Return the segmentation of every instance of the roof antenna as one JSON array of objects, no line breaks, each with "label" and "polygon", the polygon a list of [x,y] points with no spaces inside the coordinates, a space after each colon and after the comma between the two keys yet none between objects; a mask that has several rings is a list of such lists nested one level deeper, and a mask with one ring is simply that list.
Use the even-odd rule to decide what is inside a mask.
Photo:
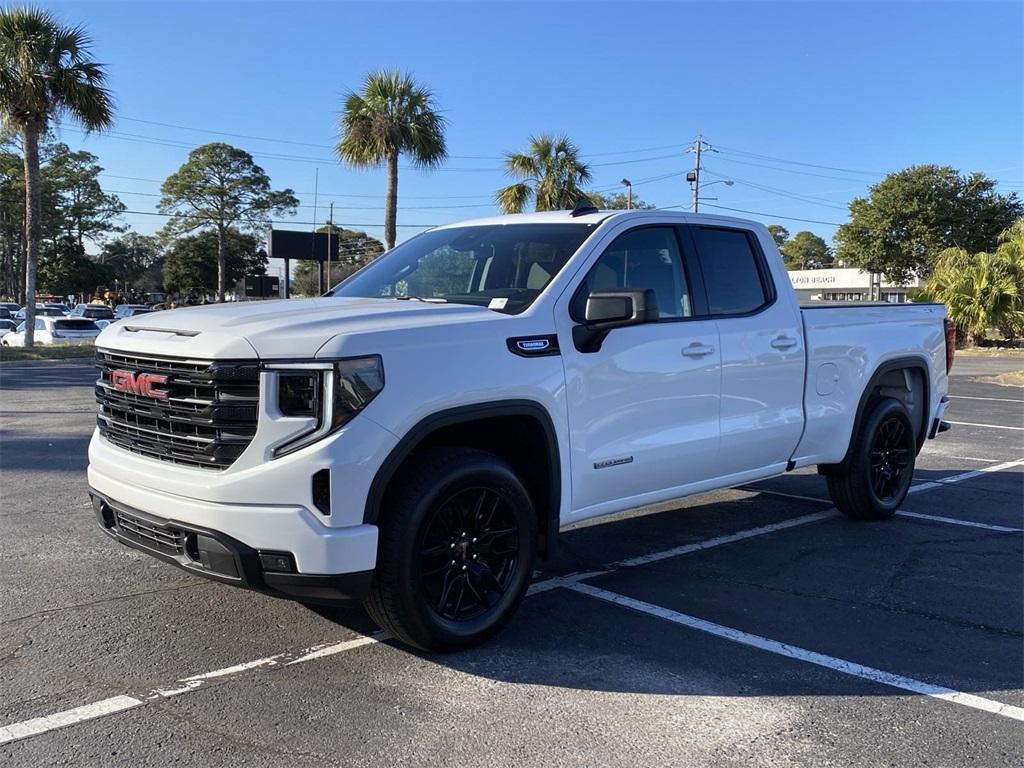
[{"label": "roof antenna", "polygon": [[592,213],[598,213],[598,209],[594,204],[587,196],[584,195],[579,198],[570,214],[571,217],[575,217]]}]

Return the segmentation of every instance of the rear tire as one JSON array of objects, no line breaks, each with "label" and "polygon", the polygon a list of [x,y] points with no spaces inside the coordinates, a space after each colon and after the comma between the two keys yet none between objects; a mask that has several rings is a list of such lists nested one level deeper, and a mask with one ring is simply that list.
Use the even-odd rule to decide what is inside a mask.
[{"label": "rear tire", "polygon": [[835,506],[848,518],[865,521],[875,521],[891,517],[903,502],[909,490],[914,469],[917,450],[916,435],[908,411],[901,401],[886,397],[872,405],[856,436],[846,461],[826,475],[828,489]]},{"label": "rear tire", "polygon": [[429,651],[452,651],[480,643],[495,633],[514,613],[525,594],[531,576],[537,545],[537,521],[530,497],[509,464],[492,454],[468,448],[440,447],[424,451],[391,482],[380,517],[377,566],[370,592],[364,602],[367,612],[383,629],[407,644]]}]

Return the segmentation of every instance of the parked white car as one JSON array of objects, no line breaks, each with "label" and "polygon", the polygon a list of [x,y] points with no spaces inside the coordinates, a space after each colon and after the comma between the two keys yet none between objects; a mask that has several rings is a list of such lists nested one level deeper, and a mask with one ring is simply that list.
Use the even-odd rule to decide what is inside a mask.
[{"label": "parked white car", "polygon": [[907,494],[920,447],[943,430],[953,333],[941,304],[799,306],[773,239],[763,225],[728,217],[649,211],[576,210],[484,219],[434,228],[398,245],[320,298],[189,307],[111,324],[97,340],[99,418],[89,451],[88,481],[101,529],[122,542],[213,580],[318,601],[358,596],[381,627],[409,644],[435,650],[460,648],[488,637],[513,613],[527,589],[536,561],[550,552],[563,525],[817,465],[839,510],[853,519],[876,520],[893,515]]},{"label": "parked white car", "polygon": [[[37,317],[35,321],[34,343],[40,345],[74,344],[93,343],[102,330],[94,322],[86,318],[58,317]],[[11,347],[25,347],[25,321],[18,325],[16,330],[0,337],[0,344]]]},{"label": "parked white car", "polygon": [[18,324],[16,321],[8,319],[0,319],[0,339],[1,339],[8,334],[14,332],[17,328]]}]

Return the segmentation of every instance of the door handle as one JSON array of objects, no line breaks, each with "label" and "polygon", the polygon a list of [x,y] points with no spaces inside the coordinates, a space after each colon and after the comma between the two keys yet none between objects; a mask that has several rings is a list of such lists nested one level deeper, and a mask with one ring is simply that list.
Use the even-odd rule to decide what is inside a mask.
[{"label": "door handle", "polygon": [[786,350],[792,348],[797,344],[797,340],[783,335],[775,338],[769,343],[774,348],[780,350]]},{"label": "door handle", "polygon": [[682,349],[682,354],[688,357],[697,358],[714,353],[714,346],[700,344],[697,341]]}]

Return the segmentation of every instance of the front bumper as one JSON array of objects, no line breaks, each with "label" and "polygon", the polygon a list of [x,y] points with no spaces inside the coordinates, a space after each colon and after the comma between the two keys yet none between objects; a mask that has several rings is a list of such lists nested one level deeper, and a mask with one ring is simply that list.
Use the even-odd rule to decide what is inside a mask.
[{"label": "front bumper", "polygon": [[363,598],[368,591],[372,580],[373,570],[333,574],[309,574],[296,572],[296,560],[292,551],[255,549],[221,531],[158,516],[130,507],[90,488],[93,508],[102,530],[120,542],[169,563],[206,578],[279,596],[314,602],[332,602]]}]

